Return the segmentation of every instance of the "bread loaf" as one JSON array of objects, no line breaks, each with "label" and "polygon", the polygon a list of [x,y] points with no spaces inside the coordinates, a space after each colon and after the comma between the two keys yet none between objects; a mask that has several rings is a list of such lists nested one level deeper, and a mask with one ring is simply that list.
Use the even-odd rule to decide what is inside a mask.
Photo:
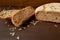
[{"label": "bread loaf", "polygon": [[11,20],[13,24],[17,27],[19,27],[20,26],[30,18],[32,17],[30,16],[33,16],[35,12],[34,13],[35,10],[30,6],[27,7],[22,9],[14,15],[13,16]]},{"label": "bread loaf", "polygon": [[47,3],[49,4],[45,4],[40,6],[36,8],[35,13],[36,19],[40,21],[40,20],[44,21],[48,21],[53,22],[60,23],[60,3]]}]

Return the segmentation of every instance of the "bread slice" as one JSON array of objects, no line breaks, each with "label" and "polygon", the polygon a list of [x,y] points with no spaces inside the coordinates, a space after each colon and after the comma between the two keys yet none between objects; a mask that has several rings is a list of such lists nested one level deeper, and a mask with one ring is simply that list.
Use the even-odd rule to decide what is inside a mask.
[{"label": "bread slice", "polygon": [[6,19],[7,18],[11,19],[11,17],[15,14],[21,10],[17,10],[13,9],[14,10],[5,10],[0,12],[0,18],[2,19]]},{"label": "bread slice", "polygon": [[27,7],[22,9],[18,12],[18,13],[13,16],[11,20],[13,24],[17,27],[19,27],[30,18],[32,17],[30,16],[33,16],[35,12],[34,13],[35,10],[30,6]]},{"label": "bread slice", "polygon": [[41,6],[40,5],[37,9],[36,7],[35,13],[36,19],[40,21],[40,20],[44,21],[48,21],[53,22],[60,23],[60,3],[47,3],[49,4],[45,4]]}]

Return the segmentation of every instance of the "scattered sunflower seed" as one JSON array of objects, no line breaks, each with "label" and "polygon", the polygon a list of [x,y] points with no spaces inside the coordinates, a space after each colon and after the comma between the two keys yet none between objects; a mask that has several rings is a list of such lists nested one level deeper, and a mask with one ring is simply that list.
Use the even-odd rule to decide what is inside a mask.
[{"label": "scattered sunflower seed", "polygon": [[35,25],[40,21],[35,21],[36,22],[32,24]]},{"label": "scattered sunflower seed", "polygon": [[15,32],[12,32],[10,33],[12,37],[13,36],[15,35]]},{"label": "scattered sunflower seed", "polygon": [[40,21],[36,21],[32,20],[34,21],[30,22],[31,24],[35,25]]},{"label": "scattered sunflower seed", "polygon": [[16,32],[12,33],[12,36],[16,35],[15,34],[15,33]]}]

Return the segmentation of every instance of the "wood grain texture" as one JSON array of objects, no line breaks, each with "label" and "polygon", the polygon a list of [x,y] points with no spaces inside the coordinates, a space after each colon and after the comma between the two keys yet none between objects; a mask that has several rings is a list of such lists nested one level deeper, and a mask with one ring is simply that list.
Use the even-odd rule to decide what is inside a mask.
[{"label": "wood grain texture", "polygon": [[60,0],[0,0],[0,6],[23,6],[23,7],[27,6],[31,6],[36,7],[41,5],[42,4],[48,3],[51,2],[60,2]]},{"label": "wood grain texture", "polygon": [[[12,31],[9,31],[9,28],[14,27],[11,23],[8,22],[8,24],[3,23],[1,23],[5,21],[0,20],[1,21],[0,24],[0,40],[17,40],[16,37],[19,36],[20,36],[20,40],[60,40],[60,24],[53,23],[47,22],[40,22],[35,25],[35,26],[31,24],[30,23],[30,27],[25,30],[19,31],[15,30],[16,33],[14,37],[12,37],[9,33]],[[8,27],[7,25],[9,25],[7,24],[12,25]],[[57,27],[53,26],[55,25],[59,26]]]}]

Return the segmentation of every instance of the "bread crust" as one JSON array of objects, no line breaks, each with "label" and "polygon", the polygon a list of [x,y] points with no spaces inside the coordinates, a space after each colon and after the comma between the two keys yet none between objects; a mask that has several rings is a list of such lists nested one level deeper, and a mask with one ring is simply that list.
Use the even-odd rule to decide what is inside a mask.
[{"label": "bread crust", "polygon": [[[30,18],[32,18],[30,17],[34,15],[34,11],[36,11],[30,6],[27,7],[22,9],[18,12],[18,13],[13,16],[11,20],[13,24],[17,27],[19,27],[24,23]],[[17,21],[17,19],[18,19],[18,20]]]}]

